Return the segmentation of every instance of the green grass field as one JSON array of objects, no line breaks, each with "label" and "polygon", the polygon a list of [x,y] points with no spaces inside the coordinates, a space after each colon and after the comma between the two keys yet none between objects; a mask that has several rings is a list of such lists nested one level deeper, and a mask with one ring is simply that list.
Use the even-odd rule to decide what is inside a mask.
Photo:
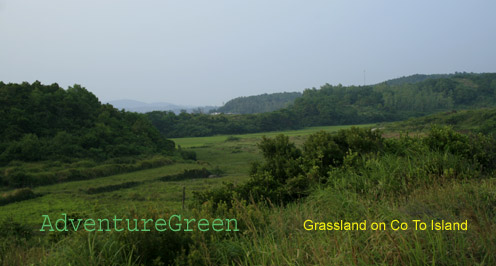
[{"label": "green grass field", "polygon": [[[480,175],[460,158],[438,153],[431,153],[405,158],[391,155],[383,158],[368,157],[362,172],[355,172],[354,168],[335,168],[334,176],[343,178],[333,186],[314,187],[309,197],[286,205],[274,204],[270,206],[249,202],[235,201],[230,209],[223,207],[213,210],[211,204],[193,205],[193,192],[222,187],[225,182],[241,184],[249,180],[250,163],[263,159],[256,145],[263,136],[272,137],[282,133],[290,136],[290,140],[300,147],[309,134],[322,130],[332,132],[352,126],[334,126],[329,127],[316,127],[293,131],[173,139],[184,150],[196,152],[197,161],[176,160],[173,164],[148,169],[85,180],[66,182],[31,188],[39,197],[0,206],[0,218],[26,225],[35,231],[35,240],[4,243],[5,256],[0,255],[0,265],[22,265],[31,263],[47,265],[132,265],[151,250],[157,254],[167,254],[166,263],[181,262],[191,265],[311,265],[389,264],[410,265],[440,264],[444,265],[463,264],[492,265],[496,260],[496,192],[496,180],[493,175]],[[66,213],[72,217],[108,218],[113,216],[146,218],[174,214],[212,219],[218,217],[234,217],[242,222],[243,231],[235,235],[210,232],[196,232],[189,234],[154,232],[134,235],[122,233],[94,234],[83,232],[71,233],[65,239],[63,234],[49,234],[38,231],[43,223],[42,215],[59,218],[61,213]],[[414,219],[460,221],[468,219],[470,226],[468,231],[420,231],[411,229],[403,231],[306,231],[302,225],[307,218],[316,221],[333,221],[337,220],[379,222],[391,223],[394,219],[410,222]],[[185,169],[219,169],[224,173],[218,177],[190,179],[176,181],[158,180],[162,177],[182,173]],[[49,166],[48,170],[59,171],[65,167],[82,165],[75,163]],[[117,187],[110,191],[92,194],[87,190],[111,186]],[[45,169],[44,164],[28,164],[31,172]],[[456,177],[455,171],[471,173],[468,179]],[[186,188],[186,210],[182,209],[182,188]],[[370,187],[366,191],[355,191],[353,187],[362,184]],[[117,186],[134,181],[130,188]],[[382,126],[369,124],[358,126],[374,128]],[[190,253],[184,253],[185,246],[191,248]],[[441,176],[434,174],[440,166]],[[404,188],[405,196],[397,191]],[[124,252],[135,249],[136,254]],[[157,258],[157,266],[164,262]],[[141,262],[153,265],[153,261]],[[166,253],[171,249],[176,253]]]},{"label": "green grass field", "polygon": [[[189,162],[177,163],[156,168],[115,175],[87,180],[67,182],[33,188],[33,192],[42,195],[36,198],[0,206],[0,217],[10,217],[17,221],[21,221],[34,227],[41,226],[42,220],[41,214],[56,215],[62,213],[99,216],[112,215],[127,212],[130,208],[143,209],[151,207],[167,210],[180,210],[182,203],[182,186],[186,187],[186,203],[191,202],[192,192],[208,189],[226,182],[241,183],[247,179],[249,167],[252,162],[260,158],[256,144],[262,136],[271,137],[282,133],[290,136],[297,142],[312,133],[322,130],[333,132],[351,126],[331,126],[329,127],[315,127],[291,131],[236,135],[237,140],[225,141],[230,136],[220,136],[174,139],[177,145],[197,153],[197,162]],[[224,172],[223,176],[215,178],[178,181],[156,181],[157,178],[167,175],[176,174],[188,169],[204,168],[211,169],[217,167]],[[133,181],[141,184],[130,188],[124,188],[105,193],[91,194],[85,192],[90,188],[120,184]],[[34,171],[43,168],[40,163],[26,165]],[[49,170],[61,170],[60,166],[54,166]],[[357,125],[361,127],[368,127],[373,125]]]},{"label": "green grass field", "polygon": [[[343,129],[350,128],[352,125],[341,125],[339,126],[333,126],[311,127],[298,130],[280,131],[271,132],[257,133],[234,135],[234,136],[241,139],[258,139],[264,136],[269,137],[273,137],[279,134],[283,134],[289,136],[305,136],[316,132],[322,130],[330,132],[334,132]],[[221,143],[226,141],[226,139],[231,135],[216,135],[218,136],[202,137],[176,138],[172,139],[176,144],[184,148],[188,148]],[[373,127],[377,124],[363,124],[359,125],[353,125],[359,127]]]}]

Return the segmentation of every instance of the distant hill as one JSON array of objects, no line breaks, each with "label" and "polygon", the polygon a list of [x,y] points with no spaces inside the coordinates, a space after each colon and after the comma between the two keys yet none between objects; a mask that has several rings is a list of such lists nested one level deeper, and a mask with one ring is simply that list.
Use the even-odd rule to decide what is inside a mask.
[{"label": "distant hill", "polygon": [[391,85],[386,82],[367,86],[346,86],[325,84],[319,88],[305,89],[302,96],[298,97],[287,107],[274,111],[255,114],[249,114],[185,115],[179,116],[169,113],[154,112],[147,115],[153,123],[166,137],[205,136],[219,134],[232,134],[287,130],[313,126],[344,125],[396,121],[423,116],[439,112],[466,109],[489,108],[496,107],[496,73],[475,74],[471,73],[457,73],[435,78],[436,76],[405,79],[397,85]]},{"label": "distant hill", "polygon": [[[472,109],[496,106],[496,73],[490,73],[476,74],[472,73],[458,73],[454,74],[425,77],[413,76],[404,79],[402,84],[392,85],[386,82],[371,86],[335,86],[327,84],[318,89],[309,89],[305,90],[302,97],[297,99],[293,105],[288,108],[296,115],[300,116],[303,126],[332,125],[366,123],[385,121],[396,121],[431,114],[442,111],[450,111],[454,109]],[[406,79],[414,82],[415,78],[425,80],[412,83],[405,83]]]},{"label": "distant hill", "polygon": [[185,106],[177,105],[165,102],[161,102],[147,103],[133,100],[125,99],[121,100],[109,101],[108,103],[119,109],[124,109],[127,111],[142,113],[145,113],[155,111],[171,111],[175,113],[179,113],[183,110],[190,113],[195,112],[200,112],[207,113],[216,107],[204,106],[205,107]]},{"label": "distant hill", "polygon": [[211,111],[212,112],[226,113],[235,114],[251,114],[269,112],[281,109],[286,107],[293,103],[295,99],[301,97],[303,93],[297,92],[283,92],[281,93],[263,94],[254,96],[240,97],[233,99],[224,104],[224,106],[218,108]]}]

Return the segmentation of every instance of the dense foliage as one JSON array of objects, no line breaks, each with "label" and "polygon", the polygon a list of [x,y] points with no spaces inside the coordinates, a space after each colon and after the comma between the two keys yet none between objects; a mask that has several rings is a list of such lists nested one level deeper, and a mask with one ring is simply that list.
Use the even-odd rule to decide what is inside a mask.
[{"label": "dense foliage", "polygon": [[477,74],[457,73],[446,77],[428,78],[420,82],[399,82],[390,84],[386,82],[371,86],[334,86],[327,83],[319,89],[306,89],[301,97],[295,99],[294,103],[286,108],[272,112],[258,114],[240,115],[227,115],[189,114],[183,113],[176,115],[171,112],[152,112],[147,114],[151,121],[159,130],[163,134],[168,137],[205,136],[220,134],[234,134],[294,129],[311,126],[317,126],[370,123],[402,120],[412,117],[416,117],[443,111],[450,111],[454,109],[469,109],[496,106],[496,74]]},{"label": "dense foliage", "polygon": [[51,159],[60,159],[65,157],[78,158],[108,159],[113,157],[135,155],[150,153],[171,153],[174,149],[174,143],[164,138],[150,123],[144,115],[120,111],[107,104],[103,105],[99,102],[96,96],[79,85],[75,85],[65,90],[56,84],[44,85],[37,81],[31,84],[25,82],[21,84],[5,84],[0,81],[0,162],[6,163],[13,160],[32,161]]},{"label": "dense foliage", "polygon": [[215,115],[196,113],[191,114],[184,112],[177,115],[173,112],[154,111],[146,114],[154,126],[164,135],[169,138],[176,137],[191,137],[208,136],[220,134],[239,134],[257,132],[275,131],[282,128],[287,129],[296,129],[300,127],[298,121],[288,109],[283,109],[278,111],[258,114],[236,115],[231,115],[221,114]]},{"label": "dense foliage", "polygon": [[[194,203],[189,208],[174,212],[151,200],[155,198],[161,201],[170,197],[179,198],[181,190],[173,185],[180,180],[202,178],[202,183],[177,183],[182,186],[205,186],[216,181],[208,178],[221,175],[220,169],[208,170],[190,166],[181,173],[178,168],[164,176],[141,180],[137,174],[105,180],[78,188],[84,202],[109,201],[109,205],[132,198],[130,210],[123,210],[124,217],[136,219],[142,228],[146,217],[155,220],[175,214],[211,220],[221,217],[235,217],[239,223],[239,232],[194,231],[190,232],[160,232],[153,228],[145,232],[59,232],[41,235],[38,229],[9,217],[0,220],[0,264],[11,265],[257,265],[322,265],[387,264],[496,265],[496,140],[489,134],[494,126],[494,110],[488,109],[480,111],[450,112],[432,120],[461,127],[488,121],[472,134],[462,134],[449,127],[431,127],[423,137],[402,135],[397,138],[385,138],[379,130],[352,128],[334,133],[321,131],[304,138],[279,135],[274,138],[262,138],[258,145],[262,160],[252,165],[247,182],[240,184],[229,183],[196,193]],[[276,129],[282,126],[298,127],[349,118],[372,118],[388,110],[389,119],[450,107],[490,106],[494,101],[494,82],[492,74],[480,75],[459,74],[447,79],[431,79],[397,87],[385,84],[369,87],[324,86],[319,90],[305,91],[306,101],[276,112],[255,115],[219,116],[180,114],[156,112],[147,114],[175,134],[214,134],[218,131]],[[8,94],[4,86],[15,92],[19,86],[29,88],[42,85],[37,84],[7,85],[0,83],[1,99],[2,150],[21,144],[20,155],[27,155],[42,151],[49,158],[62,156],[51,150],[60,128],[76,141],[68,150],[83,158],[88,151],[83,140],[103,126],[106,130],[100,135],[117,138],[130,147],[144,143],[145,151],[163,151],[140,141],[159,134],[155,131],[134,131],[134,123],[150,124],[139,115],[122,112],[93,101],[94,96],[77,86],[66,91],[55,87],[56,105],[32,105],[32,91]],[[36,215],[43,210],[59,211],[61,201],[64,209],[73,209],[61,196],[71,192],[66,184],[58,189],[61,193],[51,193],[45,188],[21,188],[63,181],[84,180],[172,163],[167,157],[141,161],[132,157],[114,158],[101,165],[89,159],[71,163],[73,167],[57,161],[48,162],[54,167],[48,174],[42,169],[49,165],[11,161],[0,178],[1,184],[20,188],[0,195],[1,208],[17,205]],[[316,221],[384,222],[390,225],[392,220],[408,220],[468,222],[469,229],[465,231],[409,230],[319,231],[305,229],[306,219]],[[198,148],[179,150],[180,155],[191,162],[198,156],[200,164],[205,159],[223,160],[234,166],[227,171],[234,171],[240,162],[225,159],[235,156],[233,146],[221,146],[217,151],[206,145]],[[83,213],[67,213],[72,218],[108,217],[115,214],[95,203],[93,208],[86,206]],[[97,154],[106,157],[121,153],[109,153],[117,143],[104,138]],[[73,99],[89,99],[88,104],[99,111],[88,110],[87,117],[78,117],[79,110],[88,105]],[[471,90],[470,97],[456,100],[452,97],[465,89]],[[439,82],[439,89],[454,83],[454,93],[433,90]],[[298,107],[313,106],[310,113],[293,113]],[[222,145],[241,142],[239,138],[231,135]],[[351,116],[335,116],[343,109]],[[48,118],[38,125],[34,119],[42,119],[45,114]],[[28,140],[32,143],[46,145],[40,147],[23,143]],[[438,93],[439,98],[421,98]],[[160,188],[156,182],[171,182]],[[417,126],[424,120],[408,121]],[[380,99],[390,99],[376,106]],[[37,160],[41,158],[20,158],[24,160]],[[12,95],[25,95],[17,100]],[[68,141],[60,141],[63,148]],[[42,127],[49,122],[51,127]]]},{"label": "dense foliage", "polygon": [[294,100],[302,95],[300,92],[284,92],[282,93],[277,93],[267,94],[267,93],[260,95],[244,97],[239,97],[231,100],[224,104],[223,106],[211,111],[212,112],[228,113],[237,114],[249,114],[269,112],[278,110],[288,106],[289,105],[294,102]]},{"label": "dense foliage", "polygon": [[485,107],[496,105],[496,74],[456,74],[448,78],[428,79],[422,82],[412,84],[390,85],[383,83],[372,86],[349,87],[325,85],[318,89],[305,89],[303,96],[295,101],[294,105],[289,108],[298,118],[302,126],[349,124],[366,123],[384,121],[403,120],[411,117],[424,115],[445,110]]},{"label": "dense foliage", "polygon": [[496,108],[484,108],[480,109],[444,112],[417,118],[412,118],[405,121],[390,123],[383,125],[388,131],[397,131],[401,130],[411,132],[419,132],[428,130],[433,125],[448,125],[459,131],[469,131],[486,134],[496,134]]}]

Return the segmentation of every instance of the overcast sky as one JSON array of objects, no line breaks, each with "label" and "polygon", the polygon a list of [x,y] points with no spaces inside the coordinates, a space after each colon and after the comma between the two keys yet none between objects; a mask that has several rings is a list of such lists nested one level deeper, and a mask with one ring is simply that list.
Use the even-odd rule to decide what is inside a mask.
[{"label": "overcast sky", "polygon": [[84,86],[103,101],[122,99],[131,99],[148,102],[161,101],[186,105],[219,105],[235,97],[286,91],[300,91],[325,84],[363,85],[365,72],[367,85],[414,73],[496,72],[496,0],[458,1],[414,0],[362,0],[179,0],[171,1],[133,0],[0,0],[0,80],[5,82],[40,81],[47,84],[57,83],[65,88],[76,83]]}]

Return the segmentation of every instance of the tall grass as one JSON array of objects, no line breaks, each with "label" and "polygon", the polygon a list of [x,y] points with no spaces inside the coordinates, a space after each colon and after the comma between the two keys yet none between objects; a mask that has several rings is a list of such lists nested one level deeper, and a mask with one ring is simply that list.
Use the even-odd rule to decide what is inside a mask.
[{"label": "tall grass", "polygon": [[373,154],[368,156],[358,157],[352,160],[353,161],[344,167],[336,168],[330,171],[329,185],[339,189],[349,189],[359,193],[368,195],[376,199],[386,196],[391,196],[396,197],[407,196],[415,189],[428,187],[437,184],[453,179],[462,180],[470,179],[481,176],[481,171],[479,166],[466,160],[460,156],[445,152],[439,152],[427,151],[420,155],[416,155],[398,156],[390,154],[379,156]]},{"label": "tall grass", "polygon": [[97,232],[92,233],[86,232],[79,232],[74,234],[70,238],[66,238],[54,245],[48,255],[40,262],[45,265],[79,265],[83,266],[90,265],[138,265],[139,258],[136,254],[132,246],[121,243],[115,234],[102,235]]},{"label": "tall grass", "polygon": [[[258,208],[259,215],[268,217],[260,221],[256,215],[249,216],[251,206],[235,204],[235,212],[243,216],[244,223],[248,224],[241,234],[226,239],[218,238],[197,245],[203,260],[195,260],[207,265],[227,265],[231,264],[250,265],[339,265],[362,264],[384,264],[421,265],[430,264],[453,265],[472,265],[477,264],[492,265],[496,264],[496,217],[494,209],[496,205],[495,180],[490,180],[480,183],[472,181],[460,184],[456,181],[451,181],[424,189],[415,190],[408,200],[394,199],[377,201],[364,198],[357,193],[330,188],[320,189],[303,202],[292,204],[286,207]],[[302,224],[307,218],[316,221],[373,221],[390,223],[392,220],[409,221],[411,227],[405,231],[394,231],[390,229],[383,231],[305,231]],[[461,221],[468,219],[469,231],[448,231],[414,230],[412,220],[417,219],[427,221],[443,218],[449,221]],[[418,212],[418,205],[423,206],[424,212]]]}]

